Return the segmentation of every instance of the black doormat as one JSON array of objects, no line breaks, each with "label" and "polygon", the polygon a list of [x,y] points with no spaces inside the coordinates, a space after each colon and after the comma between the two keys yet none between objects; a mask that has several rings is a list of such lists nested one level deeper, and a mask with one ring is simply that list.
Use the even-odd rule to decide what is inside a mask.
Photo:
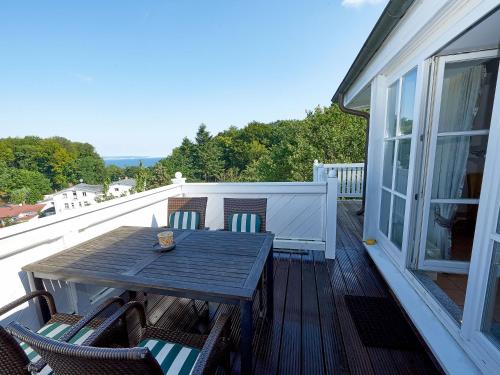
[{"label": "black doormat", "polygon": [[411,350],[419,347],[419,342],[413,331],[401,312],[392,300],[385,298],[345,295],[345,300],[356,327],[358,333],[362,341],[365,346],[389,348],[396,349]]}]

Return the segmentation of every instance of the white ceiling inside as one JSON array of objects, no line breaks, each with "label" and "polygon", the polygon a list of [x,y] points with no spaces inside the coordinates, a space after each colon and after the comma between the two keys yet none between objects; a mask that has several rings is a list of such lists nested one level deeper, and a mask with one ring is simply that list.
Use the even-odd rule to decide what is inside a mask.
[{"label": "white ceiling inside", "polygon": [[454,41],[449,44],[440,51],[437,55],[446,55],[490,49],[496,49],[500,48],[500,11],[497,11],[491,15],[480,23]]}]

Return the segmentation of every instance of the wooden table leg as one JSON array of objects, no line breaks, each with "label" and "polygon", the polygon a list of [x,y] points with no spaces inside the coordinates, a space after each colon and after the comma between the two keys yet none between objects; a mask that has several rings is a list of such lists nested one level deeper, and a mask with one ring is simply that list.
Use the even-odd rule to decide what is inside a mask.
[{"label": "wooden table leg", "polygon": [[253,332],[252,323],[253,317],[252,311],[253,301],[252,300],[248,301],[240,301],[240,328],[241,336],[240,341],[241,363],[241,375],[250,375],[252,372],[252,344]]},{"label": "wooden table leg", "polygon": [[[51,316],[47,303],[44,298],[37,298],[35,304],[36,304],[37,314],[39,318],[41,327],[50,320]],[[27,275],[30,289],[32,292],[36,291],[45,290],[45,288],[42,279],[35,277],[32,272],[27,272]]]},{"label": "wooden table leg", "polygon": [[267,317],[269,320],[273,320],[274,304],[274,288],[273,267],[274,263],[273,254],[273,248],[272,246],[267,259],[266,266],[267,271],[266,282],[266,293],[267,297],[266,302]]}]

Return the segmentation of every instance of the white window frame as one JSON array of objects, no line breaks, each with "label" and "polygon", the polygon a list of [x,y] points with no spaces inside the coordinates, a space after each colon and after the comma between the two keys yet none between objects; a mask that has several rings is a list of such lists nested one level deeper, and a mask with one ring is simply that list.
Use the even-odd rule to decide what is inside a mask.
[{"label": "white window frame", "polygon": [[[410,229],[411,209],[413,202],[413,182],[415,166],[415,157],[418,133],[420,126],[420,107],[423,84],[423,78],[424,64],[418,64],[410,67],[388,78],[385,82],[389,82],[385,88],[385,108],[383,136],[381,146],[384,151],[385,141],[395,141],[392,169],[392,189],[383,186],[384,152],[383,150],[379,170],[381,171],[378,184],[379,194],[377,217],[377,239],[380,244],[400,267],[404,266],[405,260],[407,255],[408,241],[408,236]],[[416,80],[415,95],[413,111],[413,121],[411,134],[397,136],[400,118],[403,77],[414,70],[416,71]],[[411,144],[406,196],[396,190],[394,184],[396,169],[396,165],[399,142],[396,141],[405,139],[411,139]],[[404,225],[402,237],[402,245],[400,250],[390,239],[392,223],[392,213],[394,196],[397,196],[405,200],[405,208]],[[388,118],[389,88],[398,80],[397,115],[396,133],[394,137],[386,137],[386,129]],[[389,232],[387,237],[380,229],[380,219],[382,196],[383,190],[391,194],[391,204],[389,214]]]}]

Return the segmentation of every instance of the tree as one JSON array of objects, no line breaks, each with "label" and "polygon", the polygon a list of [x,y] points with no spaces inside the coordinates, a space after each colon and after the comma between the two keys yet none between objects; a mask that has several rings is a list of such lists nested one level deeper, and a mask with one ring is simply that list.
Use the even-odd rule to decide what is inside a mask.
[{"label": "tree", "polygon": [[50,193],[51,191],[50,181],[45,176],[38,172],[11,168],[0,168],[0,191],[9,202],[16,203],[28,203],[32,204],[43,198],[44,194]]},{"label": "tree", "polygon": [[135,192],[140,192],[144,191],[148,189],[148,183],[149,175],[148,171],[143,165],[142,161],[141,161],[137,171],[137,173],[135,177],[136,181]]},{"label": "tree", "polygon": [[4,161],[9,168],[21,169],[40,172],[50,180],[53,189],[60,189],[76,183],[81,179],[88,183],[96,184],[101,183],[104,176],[104,163],[102,159],[97,153],[92,145],[85,143],[73,142],[61,137],[55,137],[43,139],[38,137],[28,136],[23,138],[8,138],[0,139],[0,160]]},{"label": "tree", "polygon": [[90,184],[100,184],[106,176],[104,163],[102,159],[87,155],[76,158],[74,162],[74,179],[78,180],[83,180],[83,182]]},{"label": "tree", "polygon": [[[109,165],[105,167],[105,174],[108,179],[113,182],[116,181],[120,180],[127,176],[125,170],[115,165]],[[127,177],[132,177],[136,174],[134,173]]]},{"label": "tree", "polygon": [[9,195],[9,199],[11,203],[20,204],[25,204],[27,201],[29,197],[30,193],[30,189],[26,187],[21,187],[10,191]]}]

